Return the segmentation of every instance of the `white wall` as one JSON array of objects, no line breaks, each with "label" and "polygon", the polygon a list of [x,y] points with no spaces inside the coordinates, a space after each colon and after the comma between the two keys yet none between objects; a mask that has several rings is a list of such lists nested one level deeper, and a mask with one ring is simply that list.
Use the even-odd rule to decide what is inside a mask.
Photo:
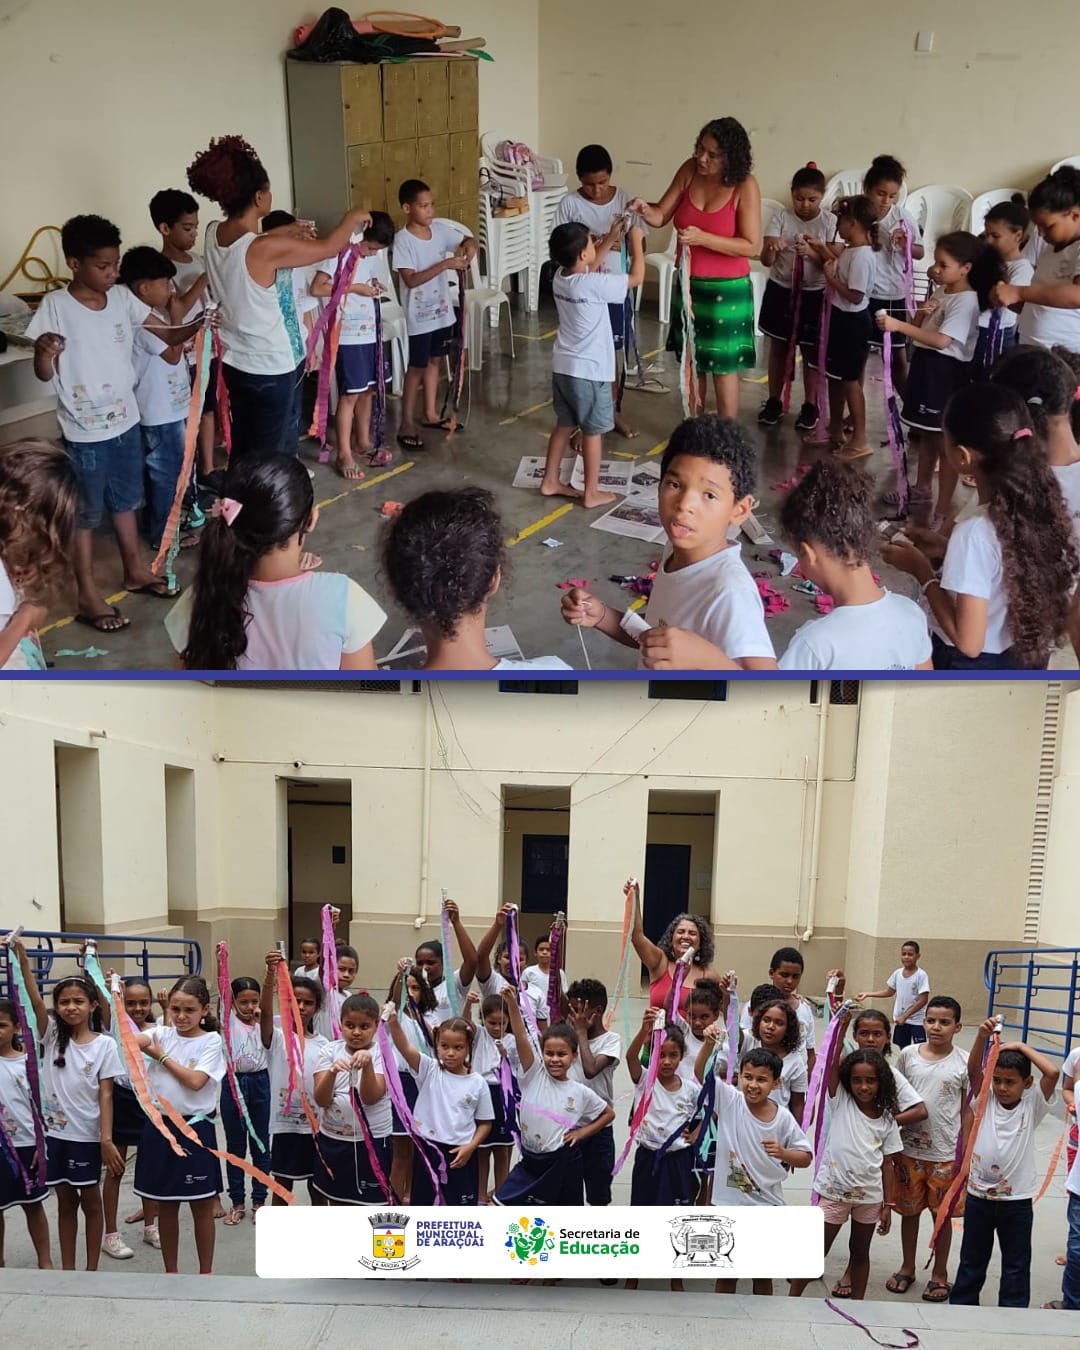
[{"label": "white wall", "polygon": [[[323,9],[286,0],[192,0],[180,4],[159,0],[0,0],[0,89],[3,95],[3,130],[0,141],[0,280],[16,262],[35,228],[89,211],[116,221],[127,245],[155,239],[146,206],[156,189],[186,186],[185,168],[214,134],[241,133],[254,144],[267,168],[280,207],[291,202],[283,58],[297,26]],[[538,137],[538,0],[516,0],[509,6],[490,0],[455,0],[437,11],[444,22],[461,26],[465,37],[484,36],[495,61],[480,63],[480,129],[507,127],[514,136],[534,144]]]}]

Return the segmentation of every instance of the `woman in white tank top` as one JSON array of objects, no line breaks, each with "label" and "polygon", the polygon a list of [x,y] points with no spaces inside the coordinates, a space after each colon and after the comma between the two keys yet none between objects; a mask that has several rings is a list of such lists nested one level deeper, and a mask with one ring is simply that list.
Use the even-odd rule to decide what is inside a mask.
[{"label": "woman in white tank top", "polygon": [[313,239],[302,224],[261,235],[260,223],[272,207],[269,177],[251,146],[239,136],[218,137],[195,160],[187,172],[191,190],[219,204],[227,218],[208,224],[205,237],[205,259],[211,295],[220,304],[224,378],[229,395],[233,456],[274,451],[298,454],[298,394],[303,378],[304,352],[298,331],[291,336],[286,314],[280,305],[277,272],[320,262],[345,248],[353,232],[371,223],[368,211],[351,211],[325,240]]}]

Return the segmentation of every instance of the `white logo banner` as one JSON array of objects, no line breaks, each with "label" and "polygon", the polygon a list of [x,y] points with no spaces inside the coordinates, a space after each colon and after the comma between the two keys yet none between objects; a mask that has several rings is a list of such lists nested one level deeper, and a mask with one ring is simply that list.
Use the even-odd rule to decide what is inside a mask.
[{"label": "white logo banner", "polygon": [[818,1278],[824,1270],[823,1215],[817,1207],[660,1208],[514,1207],[295,1207],[263,1207],[256,1230],[256,1270],[261,1278],[597,1278]]}]

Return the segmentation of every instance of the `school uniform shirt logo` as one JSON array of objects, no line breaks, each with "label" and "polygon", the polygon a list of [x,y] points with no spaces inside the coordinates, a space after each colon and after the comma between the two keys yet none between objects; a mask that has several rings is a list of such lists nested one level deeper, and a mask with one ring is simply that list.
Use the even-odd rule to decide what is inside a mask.
[{"label": "school uniform shirt logo", "polygon": [[123,322],[119,322],[113,325],[113,341],[119,344],[125,343],[128,339],[128,331],[126,326]]}]

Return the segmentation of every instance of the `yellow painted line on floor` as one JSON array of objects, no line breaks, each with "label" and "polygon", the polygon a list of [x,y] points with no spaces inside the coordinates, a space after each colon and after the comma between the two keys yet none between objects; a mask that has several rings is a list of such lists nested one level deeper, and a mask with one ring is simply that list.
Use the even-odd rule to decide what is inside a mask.
[{"label": "yellow painted line on floor", "polygon": [[513,547],[530,536],[545,528],[572,510],[573,502],[566,502],[540,519],[527,526],[506,541],[508,547]]},{"label": "yellow painted line on floor", "polygon": [[322,509],[355,493],[366,490],[392,478],[414,467],[414,461],[408,461],[372,478],[364,480],[336,495],[318,502],[317,506]]},{"label": "yellow painted line on floor", "polygon": [[668,444],[668,440],[665,439],[646,452],[646,457],[654,457],[663,453]]},{"label": "yellow painted line on floor", "polygon": [[655,356],[660,354],[666,350],[665,346],[641,354],[641,359],[647,360]]},{"label": "yellow painted line on floor", "polygon": [[549,340],[555,337],[557,333],[557,328],[537,335],[514,332],[513,337],[518,340],[535,341],[541,342]]},{"label": "yellow painted line on floor", "polygon": [[542,402],[527,408],[512,416],[499,422],[499,426],[506,426],[533,414],[552,405],[553,399],[547,399]]},{"label": "yellow painted line on floor", "polygon": [[768,382],[768,376],[767,374],[760,377],[743,377],[742,382],[760,385]]},{"label": "yellow painted line on floor", "polygon": [[[318,508],[322,509],[353,494],[375,486],[392,478],[414,467],[414,461],[408,461],[374,477],[361,482],[341,493],[317,503]],[[50,632],[72,624],[75,620],[75,615],[69,615],[37,630],[40,638]],[[106,603],[111,606],[117,605],[128,596],[128,592],[122,590],[106,597]],[[112,636],[110,632],[102,632],[101,636]]]},{"label": "yellow painted line on floor", "polygon": [[636,460],[637,456],[635,453],[623,451],[613,451],[611,456],[631,460]]}]

